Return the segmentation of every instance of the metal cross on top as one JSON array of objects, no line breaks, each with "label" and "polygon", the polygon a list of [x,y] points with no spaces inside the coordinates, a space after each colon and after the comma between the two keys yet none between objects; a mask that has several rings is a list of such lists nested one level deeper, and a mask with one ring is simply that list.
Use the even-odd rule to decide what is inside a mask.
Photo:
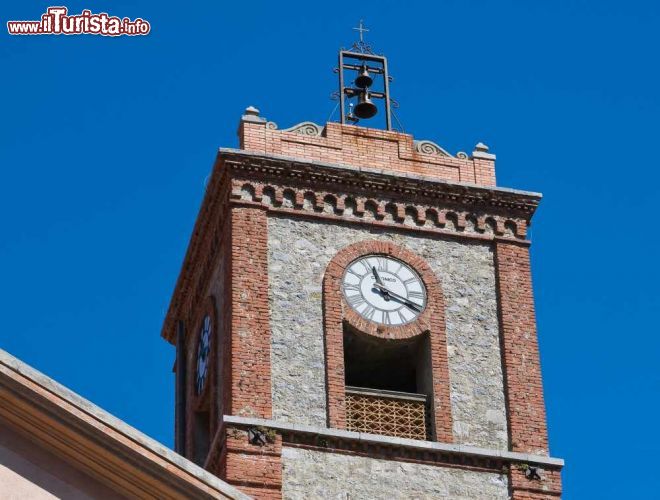
[{"label": "metal cross on top", "polygon": [[370,31],[364,25],[362,20],[360,20],[358,28],[351,28],[355,31],[359,31],[359,40],[353,44],[352,49],[361,53],[374,54],[371,48],[364,40],[364,33]]},{"label": "metal cross on top", "polygon": [[[387,67],[387,59],[382,55],[376,55],[364,39],[364,33],[371,31],[365,27],[363,20],[360,20],[358,28],[351,28],[359,33],[359,40],[355,41],[350,50],[340,49],[338,67],[334,70],[339,76],[339,89],[338,93],[341,124],[356,124],[362,119],[366,120],[374,117],[378,112],[378,107],[374,104],[373,99],[382,99],[385,110],[385,126],[388,131],[392,130],[391,117],[391,100],[389,92],[389,85],[390,79]],[[379,80],[376,88],[371,86]]]},{"label": "metal cross on top", "polygon": [[363,26],[363,20],[360,20],[358,29],[357,27],[352,29],[359,32],[360,40],[361,43],[364,43],[363,37],[363,33],[367,32],[370,30]]}]

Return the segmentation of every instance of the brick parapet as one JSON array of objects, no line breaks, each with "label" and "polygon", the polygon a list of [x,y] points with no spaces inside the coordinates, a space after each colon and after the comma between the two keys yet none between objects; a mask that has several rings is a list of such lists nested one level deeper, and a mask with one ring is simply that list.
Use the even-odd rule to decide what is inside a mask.
[{"label": "brick parapet", "polygon": [[[420,174],[442,180],[472,183],[485,186],[495,186],[495,155],[485,155],[481,157],[468,157],[464,152],[453,156],[437,145],[417,149],[412,134],[382,130],[328,122],[323,129],[313,124],[279,131],[275,124],[257,116],[247,115],[241,122],[238,130],[240,147],[246,151],[290,156],[307,160],[314,160],[356,166],[382,169],[397,174]],[[427,141],[422,141],[427,145],[434,144]]]}]

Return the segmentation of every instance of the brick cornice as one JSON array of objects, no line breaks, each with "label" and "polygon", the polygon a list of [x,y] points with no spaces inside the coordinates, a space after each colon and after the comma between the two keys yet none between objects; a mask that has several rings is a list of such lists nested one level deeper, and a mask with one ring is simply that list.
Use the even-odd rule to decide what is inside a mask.
[{"label": "brick cornice", "polygon": [[242,177],[251,178],[265,176],[274,179],[290,179],[310,183],[315,186],[330,186],[334,189],[353,191],[357,188],[372,193],[382,193],[386,195],[403,195],[407,198],[414,197],[455,202],[468,206],[490,207],[491,209],[502,208],[517,214],[526,214],[531,218],[539,203],[542,195],[539,193],[440,180],[425,176],[407,173],[394,173],[383,170],[328,163],[270,154],[264,154],[226,148],[220,148],[217,158],[224,162],[233,172],[243,172]]}]

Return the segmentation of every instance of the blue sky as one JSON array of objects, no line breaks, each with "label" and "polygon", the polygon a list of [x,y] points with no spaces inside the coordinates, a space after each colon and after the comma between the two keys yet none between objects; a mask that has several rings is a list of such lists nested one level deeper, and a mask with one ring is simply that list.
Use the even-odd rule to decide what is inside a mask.
[{"label": "blue sky", "polygon": [[[660,70],[658,64],[660,3],[635,1],[495,2],[445,0],[441,2],[241,2],[175,3],[138,1],[68,2],[70,13],[85,9],[150,21],[150,36],[112,38],[88,36],[0,37],[2,120],[0,124],[0,279],[1,347],[167,445],[173,444],[173,349],[158,336],[217,147],[236,146],[236,127],[243,108],[253,104],[282,127],[306,120],[324,123],[335,105],[328,97],[335,88],[336,51],[355,40],[351,28],[364,17],[374,49],[389,56],[393,96],[401,104],[397,114],[408,132],[437,142],[450,151],[467,150],[482,140],[497,154],[498,185],[543,192],[545,197],[534,221],[532,259],[552,455],[566,458],[565,498],[647,498],[655,488],[653,466],[658,445],[659,359],[658,229],[654,218],[660,199],[658,151]],[[4,3],[2,20],[39,18],[49,4],[40,2]]]}]

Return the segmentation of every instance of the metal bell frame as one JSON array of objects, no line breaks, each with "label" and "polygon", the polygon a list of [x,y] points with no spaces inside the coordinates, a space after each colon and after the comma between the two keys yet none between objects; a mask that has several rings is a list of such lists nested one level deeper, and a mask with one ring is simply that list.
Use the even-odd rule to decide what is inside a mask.
[{"label": "metal bell frame", "polygon": [[[339,79],[339,91],[341,124],[345,124],[349,121],[355,121],[355,119],[346,113],[346,108],[348,99],[358,96],[358,103],[355,107],[355,114],[358,118],[367,119],[375,116],[378,110],[370,99],[383,99],[385,104],[385,121],[387,131],[392,130],[391,115],[391,105],[389,89],[390,80],[386,57],[368,53],[361,53],[350,51],[340,50],[338,67]],[[368,90],[373,83],[372,75],[381,75],[383,79],[383,92]],[[355,83],[358,88],[345,85],[345,70],[354,71],[358,73]],[[356,115],[359,108],[363,116]]]}]

